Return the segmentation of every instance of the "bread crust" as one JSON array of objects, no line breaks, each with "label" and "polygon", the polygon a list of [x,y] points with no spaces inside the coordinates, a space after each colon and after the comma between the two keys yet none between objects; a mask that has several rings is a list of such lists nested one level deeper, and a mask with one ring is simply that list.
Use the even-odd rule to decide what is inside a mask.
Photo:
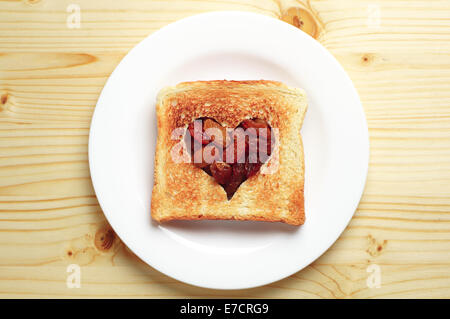
[{"label": "bread crust", "polygon": [[[252,220],[288,223],[294,225],[301,225],[305,222],[304,203],[304,161],[302,141],[300,132],[307,107],[306,97],[303,90],[289,87],[279,82],[261,80],[257,81],[207,81],[183,82],[174,87],[163,88],[158,95],[156,105],[158,132],[155,160],[154,183],[151,204],[151,214],[155,221],[216,219],[227,220]],[[269,174],[258,173],[245,181],[229,201],[224,190],[209,174],[189,163],[176,163],[172,160],[170,150],[180,141],[171,139],[172,130],[180,127],[186,129],[189,123],[200,117],[212,117],[226,127],[235,128],[245,119],[259,118],[268,122],[272,128],[277,128],[279,132],[275,149],[270,159],[262,166],[261,171],[276,164],[278,168],[275,173]]]}]

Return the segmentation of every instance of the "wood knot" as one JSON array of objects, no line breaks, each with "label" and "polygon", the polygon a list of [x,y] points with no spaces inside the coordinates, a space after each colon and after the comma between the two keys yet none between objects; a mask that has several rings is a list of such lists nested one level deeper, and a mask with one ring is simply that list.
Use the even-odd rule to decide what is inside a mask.
[{"label": "wood knot", "polygon": [[99,229],[95,235],[94,243],[96,248],[101,251],[106,251],[110,249],[113,246],[116,235],[114,231],[108,226],[100,229]]},{"label": "wood knot", "polygon": [[319,38],[320,32],[320,24],[316,18],[305,8],[301,8],[293,7],[286,10],[282,15],[280,19],[288,23],[289,23],[305,32],[315,39]]},{"label": "wood knot", "polygon": [[387,240],[383,240],[382,242],[379,242],[374,238],[370,235],[367,237],[368,241],[368,247],[366,251],[370,256],[374,257],[379,256],[386,247],[388,242]]},{"label": "wood knot", "polygon": [[363,54],[361,58],[361,64],[366,66],[372,64],[374,60],[374,58],[375,58],[373,54],[367,53],[365,54]]},{"label": "wood knot", "polygon": [[2,95],[1,95],[0,99],[0,103],[3,105],[4,105],[8,102],[9,96],[10,95],[6,93]]}]

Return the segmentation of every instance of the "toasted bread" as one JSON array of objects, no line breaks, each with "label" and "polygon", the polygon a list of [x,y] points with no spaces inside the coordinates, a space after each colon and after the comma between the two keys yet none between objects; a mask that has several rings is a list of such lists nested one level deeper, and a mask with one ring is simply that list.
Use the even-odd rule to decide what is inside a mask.
[{"label": "toasted bread", "polygon": [[[176,86],[162,89],[158,95],[156,107],[158,131],[155,160],[154,183],[151,204],[151,215],[156,221],[216,219],[227,220],[251,220],[281,222],[299,226],[305,222],[304,203],[304,161],[302,141],[300,132],[307,107],[306,97],[303,90],[289,87],[281,83],[272,81],[220,81],[209,81],[185,82]],[[187,128],[188,124],[200,117],[210,117],[227,127],[234,128],[245,119],[256,118],[262,119],[278,130],[276,151],[262,167],[261,172],[245,181],[229,201],[223,188],[210,176],[202,170],[189,163],[176,163],[171,156],[171,149],[178,143],[182,143],[182,139],[173,139],[172,132],[177,128]],[[270,172],[269,167],[275,168]]]}]

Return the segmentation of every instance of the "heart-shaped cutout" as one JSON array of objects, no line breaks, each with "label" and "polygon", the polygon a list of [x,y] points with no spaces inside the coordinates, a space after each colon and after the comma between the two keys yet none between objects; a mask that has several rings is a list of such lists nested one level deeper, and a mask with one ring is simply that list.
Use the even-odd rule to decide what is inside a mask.
[{"label": "heart-shaped cutout", "polygon": [[275,137],[269,124],[265,121],[257,118],[244,120],[234,129],[224,127],[214,119],[210,118],[198,118],[188,125],[185,137],[185,141],[187,148],[190,152],[192,163],[197,167],[202,169],[216,180],[216,182],[222,186],[227,194],[228,201],[232,198],[234,194],[242,183],[249,178],[257,174],[262,166],[269,158],[272,153],[275,143]]}]

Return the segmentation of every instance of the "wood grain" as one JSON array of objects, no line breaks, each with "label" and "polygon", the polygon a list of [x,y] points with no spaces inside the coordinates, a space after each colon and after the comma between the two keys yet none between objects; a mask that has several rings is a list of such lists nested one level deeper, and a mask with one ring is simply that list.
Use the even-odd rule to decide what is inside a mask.
[{"label": "wood grain", "polygon": [[[0,1],[0,297],[266,297],[311,298],[450,297],[450,123],[450,1],[331,0],[291,1],[278,0],[106,1],[75,1],[81,8],[81,29],[66,28],[67,7],[72,1],[31,0],[27,1]],[[95,197],[88,169],[87,148],[90,120],[99,94],[106,80],[123,56],[147,35],[180,18],[211,10],[239,10],[252,11],[283,19],[316,37],[342,64],[358,89],[369,123],[371,150],[370,166],[366,188],[357,212],[344,233],[328,252],[307,268],[291,277],[264,287],[237,291],[208,290],[189,286],[172,279],[147,266],[135,256],[111,233]],[[73,263],[82,265],[82,288],[68,290],[66,266]],[[366,268],[374,263],[381,267],[381,288],[368,288]]]}]

